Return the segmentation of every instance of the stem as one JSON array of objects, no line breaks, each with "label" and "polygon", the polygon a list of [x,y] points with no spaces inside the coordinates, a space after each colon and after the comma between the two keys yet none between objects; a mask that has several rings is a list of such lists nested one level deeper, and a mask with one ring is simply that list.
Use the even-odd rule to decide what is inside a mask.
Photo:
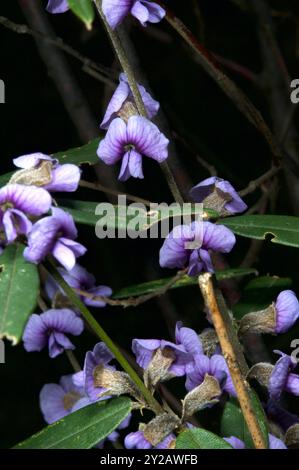
[{"label": "stem", "polygon": [[274,165],[278,166],[283,158],[281,149],[276,139],[261,114],[243,92],[230,78],[223,73],[214,55],[203,46],[179,18],[176,17],[170,9],[165,7],[164,3],[160,0],[155,1],[164,8],[166,12],[166,20],[182,38],[192,49],[196,53],[199,63],[206,72],[232,101],[239,110],[255,127],[263,136],[272,152]]},{"label": "stem", "polygon": [[160,405],[145,386],[143,382],[128,362],[121,353],[117,347],[101,326],[95,319],[89,310],[81,300],[76,293],[66,282],[59,272],[51,259],[45,262],[46,269],[53,278],[64,291],[73,304],[73,305],[77,307],[86,321],[99,338],[105,343],[123,369],[126,371],[140,391],[152,409],[157,414],[161,414],[163,411]]},{"label": "stem", "polygon": [[281,167],[272,167],[272,168],[255,180],[251,181],[246,188],[240,191],[239,190],[239,194],[242,198],[243,197],[253,192],[264,183],[270,179],[278,173],[281,169]]},{"label": "stem", "polygon": [[69,361],[75,372],[80,372],[82,369],[79,363],[72,350],[69,349],[65,350],[65,351]]},{"label": "stem", "polygon": [[[146,118],[148,117],[146,109],[142,99],[132,67],[129,61],[125,50],[121,42],[117,31],[111,29],[102,10],[101,4],[100,0],[94,0],[96,7],[111,41],[113,48],[123,70],[127,77],[130,88],[138,111],[140,115]],[[180,204],[184,202],[179,189],[167,162],[163,161],[160,165],[172,194],[176,202]]]},{"label": "stem", "polygon": [[215,286],[212,275],[209,272],[199,276],[199,285],[207,307],[211,314],[213,322],[220,344],[223,354],[228,366],[237,394],[240,405],[255,447],[258,449],[263,449],[267,448],[261,428],[252,406],[250,394],[251,390],[246,378],[248,371],[248,367],[246,362],[223,297],[219,289]]}]

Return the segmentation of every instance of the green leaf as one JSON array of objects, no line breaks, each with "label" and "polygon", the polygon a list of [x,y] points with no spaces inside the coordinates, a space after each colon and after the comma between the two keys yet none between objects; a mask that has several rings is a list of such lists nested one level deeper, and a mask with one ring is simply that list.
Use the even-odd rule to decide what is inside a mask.
[{"label": "green leaf", "polygon": [[243,215],[245,216],[233,217],[221,220],[219,223],[223,224],[229,228],[235,233],[242,236],[261,240],[269,237],[273,243],[296,247],[299,247],[299,217],[274,215]]},{"label": "green leaf", "polygon": [[203,429],[195,428],[181,433],[176,440],[176,449],[180,449],[184,450],[191,449],[232,449],[231,445],[224,440],[220,437],[210,432]]},{"label": "green leaf", "polygon": [[[139,284],[124,288],[115,293],[113,296],[114,299],[120,299],[142,295],[152,293],[164,287],[171,281],[171,277],[165,278]],[[217,280],[221,280],[253,274],[256,274],[256,270],[252,269],[241,268],[237,269],[229,269],[216,272],[216,276]],[[171,287],[171,289],[178,288],[195,285],[198,285],[198,278],[185,275],[174,284]]]},{"label": "green leaf", "polygon": [[281,278],[274,276],[263,276],[252,280],[246,285],[243,291],[241,299],[233,308],[233,312],[236,319],[241,319],[245,314],[256,311],[262,310],[271,304],[282,290],[289,289],[292,284],[292,280],[289,278]]},{"label": "green leaf", "polygon": [[0,175],[0,187],[1,187],[7,184],[10,179],[14,173],[15,172],[10,172],[3,175]]},{"label": "green leaf", "polygon": [[95,15],[94,9],[91,0],[68,0],[68,4],[73,13],[82,21],[84,22],[87,28],[87,29],[91,29],[91,26],[94,19]]},{"label": "green leaf", "polygon": [[39,280],[38,271],[36,266],[25,261],[23,254],[24,247],[20,245],[11,245],[6,248],[0,258],[0,338],[6,337],[15,345],[21,340],[22,334],[29,315],[32,313],[36,305],[39,291]]},{"label": "green leaf", "polygon": [[[224,437],[229,437],[234,436],[238,438],[244,442],[247,448],[254,448],[254,446],[246,423],[244,419],[243,414],[239,406],[238,402],[235,398],[231,398],[226,404],[224,408],[222,417],[221,422],[221,435]],[[260,403],[259,399],[254,391],[251,391],[252,405],[258,420],[265,440],[268,446],[268,429],[267,422],[264,411]]]},{"label": "green leaf", "polygon": [[87,164],[93,165],[99,162],[99,158],[98,158],[96,153],[100,140],[101,139],[94,139],[87,144],[76,148],[70,149],[66,151],[53,154],[52,157],[57,158],[61,164],[68,163],[79,165],[85,163],[89,163]]},{"label": "green leaf", "polygon": [[[159,208],[156,210],[148,210],[134,205],[122,206],[113,205],[103,202],[83,201],[67,199],[60,199],[59,202],[61,208],[69,212],[73,217],[76,223],[94,226],[108,230],[127,230],[131,225],[131,231],[135,226],[136,217],[138,217],[138,231],[143,232],[166,220],[178,217],[194,215],[200,215],[201,211],[193,204],[184,208],[183,214],[180,207],[174,207],[170,212],[169,208]],[[206,214],[213,219],[218,214],[214,211],[209,209],[204,209]]]},{"label": "green leaf", "polygon": [[128,398],[122,397],[120,398],[101,401],[83,408],[48,426],[25,441],[15,446],[15,449],[90,449],[113,432],[128,415],[131,410],[131,402]]}]

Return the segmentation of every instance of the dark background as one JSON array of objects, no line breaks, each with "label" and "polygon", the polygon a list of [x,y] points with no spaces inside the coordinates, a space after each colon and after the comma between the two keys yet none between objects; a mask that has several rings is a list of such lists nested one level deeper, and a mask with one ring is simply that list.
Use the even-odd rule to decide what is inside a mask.
[{"label": "dark background", "polygon": [[[196,153],[217,168],[219,176],[229,179],[238,190],[244,188],[250,180],[257,177],[270,167],[271,154],[263,139],[201,68],[193,54],[166,22],[144,29],[132,22],[131,36],[137,49],[142,68],[167,117],[171,130],[183,137],[188,143],[190,150],[180,142],[176,142],[180,163],[194,184],[210,175],[196,160]],[[7,30],[0,24],[0,77],[6,83],[6,104],[0,105],[0,130],[1,174],[12,170],[12,158],[37,151],[49,154],[81,145],[82,141],[64,106],[60,96],[40,57],[33,38]],[[69,364],[63,356],[51,361],[46,353],[25,353],[21,344],[12,348],[7,342],[5,365],[0,365],[0,446],[6,449],[40,429],[44,424],[38,405],[38,395],[43,384],[53,381],[58,382],[60,376],[71,372]],[[259,73],[262,68],[255,17],[249,13],[241,11],[234,3],[227,0],[169,0],[168,3],[209,50]],[[90,249],[80,262],[95,274],[99,283],[109,285],[114,289],[172,274],[160,269],[158,263],[158,251],[161,245],[161,240],[97,240],[91,228],[79,227],[80,241]],[[199,291],[195,287],[174,292],[169,295],[171,315],[165,316],[165,304],[151,301],[137,308],[125,309],[108,307],[93,312],[113,338],[125,348],[129,348],[133,337],[170,337],[167,322],[177,318],[198,330],[205,324]],[[117,73],[117,64],[100,22],[95,21],[93,30],[89,33],[71,13],[47,16],[58,36],[90,58],[112,69],[111,74]],[[299,78],[299,6],[296,0],[271,1],[278,40],[292,78]],[[298,293],[298,255],[296,250],[266,242],[255,265],[261,275],[290,276]],[[66,57],[98,124],[101,120],[111,91],[100,82],[85,74],[76,60]],[[154,201],[172,201],[163,176],[155,162],[145,162],[145,181],[130,181],[126,187],[129,192]],[[237,74],[224,69],[252,100],[271,127],[271,117],[266,92]],[[279,192],[274,206],[269,205],[267,213],[293,214],[292,192],[283,175],[279,179]],[[26,22],[18,1],[1,0],[0,14],[18,23]],[[251,241],[238,238],[238,245],[228,259],[231,266],[237,267],[244,257]],[[86,332],[80,341],[75,339],[79,360],[83,361],[85,351],[93,347],[95,339]],[[75,197],[95,201],[106,200],[102,193],[81,190]],[[261,195],[258,191],[246,199],[249,205],[254,204]],[[93,171],[86,168],[85,178],[94,179]],[[195,12],[196,3],[202,15],[202,24]],[[293,329],[291,338],[298,337],[299,327]],[[288,335],[283,341],[284,348],[289,347]],[[293,122],[298,125],[298,113]],[[273,342],[276,348],[281,340]],[[179,383],[174,391],[181,390]]]}]

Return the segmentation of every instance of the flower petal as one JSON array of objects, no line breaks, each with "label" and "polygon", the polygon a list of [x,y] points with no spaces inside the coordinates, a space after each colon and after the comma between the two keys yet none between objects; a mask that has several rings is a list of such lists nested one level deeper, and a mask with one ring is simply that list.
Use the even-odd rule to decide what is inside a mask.
[{"label": "flower petal", "polygon": [[47,11],[54,14],[63,13],[69,10],[68,0],[49,0],[46,9]]},{"label": "flower petal", "polygon": [[139,153],[134,150],[130,150],[129,152],[126,152],[122,160],[121,170],[120,171],[118,179],[121,181],[125,181],[131,176],[143,179],[144,177],[142,170],[142,157]]},{"label": "flower petal", "polygon": [[297,298],[294,292],[290,290],[285,290],[280,293],[277,298],[275,305],[276,316],[276,320],[275,333],[283,333],[289,330],[294,324],[297,320],[299,316],[299,303]]},{"label": "flower petal", "polygon": [[46,346],[48,338],[46,333],[47,329],[46,326],[42,320],[41,316],[36,314],[32,314],[29,318],[24,330],[23,337],[24,346],[25,350],[29,352],[34,351],[40,351]]},{"label": "flower petal", "polygon": [[52,383],[44,385],[40,393],[39,399],[41,411],[46,422],[50,424],[66,416],[69,412],[64,407],[64,400],[65,392],[61,386],[57,384]]},{"label": "flower petal", "polygon": [[49,193],[44,189],[33,186],[29,186],[16,184],[9,184],[0,189],[0,205],[7,203],[13,204],[14,208],[18,209],[30,215],[39,216],[48,212],[50,208],[52,203],[52,199]]},{"label": "flower petal", "polygon": [[160,340],[153,339],[147,340],[138,339],[134,339],[132,343],[132,350],[136,358],[136,362],[141,368],[146,369],[148,366],[152,358],[155,351],[159,348],[161,344]]},{"label": "flower petal", "polygon": [[[25,169],[29,169],[34,168],[43,160],[52,161],[51,157],[45,154],[37,152],[38,153],[34,153],[21,156],[14,159],[13,160],[14,165],[19,168]],[[53,160],[54,164],[55,160]]]},{"label": "flower petal", "polygon": [[119,159],[121,159],[125,152],[124,147],[128,142],[127,137],[126,123],[120,118],[116,118],[111,123],[104,139],[102,139],[99,145],[97,152],[98,157],[105,163],[109,165],[115,164]]},{"label": "flower petal", "polygon": [[59,165],[54,169],[52,171],[52,181],[48,184],[43,187],[49,191],[56,192],[73,192],[77,190],[81,176],[81,172],[78,166],[71,164],[65,164],[63,165]]},{"label": "flower petal", "polygon": [[102,8],[103,12],[106,17],[107,21],[112,29],[115,29],[123,20],[129,13],[134,0],[102,0]]},{"label": "flower petal", "polygon": [[152,23],[158,23],[165,17],[166,13],[164,9],[154,2],[151,1],[141,0],[142,4],[148,9],[149,14],[148,21]]},{"label": "flower petal", "polygon": [[103,129],[107,129],[111,123],[112,119],[116,118],[116,115],[120,110],[122,106],[131,93],[130,88],[126,80],[122,80],[116,89],[109,103],[105,114],[102,122],[100,126]]},{"label": "flower petal", "polygon": [[160,162],[164,161],[168,156],[168,149],[169,140],[159,131],[158,127],[146,118],[139,116],[133,116],[129,118],[127,126],[127,138],[129,143],[135,146],[137,151],[141,154]]}]

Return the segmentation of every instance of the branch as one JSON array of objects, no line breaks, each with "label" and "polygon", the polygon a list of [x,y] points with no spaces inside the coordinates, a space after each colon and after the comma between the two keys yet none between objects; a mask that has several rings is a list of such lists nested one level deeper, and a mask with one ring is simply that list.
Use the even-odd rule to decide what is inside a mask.
[{"label": "branch", "polygon": [[[121,66],[127,77],[130,88],[138,111],[141,116],[147,117],[147,113],[142,99],[134,73],[122,43],[116,30],[111,29],[102,10],[101,4],[100,0],[94,0],[96,7],[111,41],[114,50],[121,65]],[[183,199],[172,173],[166,161],[165,161],[160,164],[169,187],[176,202],[183,204]]]},{"label": "branch", "polygon": [[258,178],[250,182],[246,188],[240,191],[239,192],[240,197],[243,197],[253,192],[278,173],[281,169],[281,167],[272,167],[272,168]]},{"label": "branch", "polygon": [[214,56],[198,42],[189,29],[168,9],[165,6],[160,0],[156,0],[167,12],[166,19],[169,23],[192,49],[197,55],[199,63],[208,74],[232,101],[239,110],[255,127],[263,136],[267,143],[272,153],[274,164],[278,166],[282,158],[281,150],[274,136],[260,113],[253,104],[241,90],[236,85],[229,77],[224,74]]},{"label": "branch", "polygon": [[130,307],[135,307],[140,305],[156,297],[160,296],[164,294],[179,280],[186,274],[186,269],[181,271],[180,271],[164,285],[164,286],[149,294],[142,295],[138,297],[130,298],[122,300],[115,300],[105,296],[98,296],[85,291],[80,289],[75,289],[76,293],[80,295],[94,301],[102,301],[106,303],[111,306],[121,306],[125,308]]},{"label": "branch", "polygon": [[53,37],[36,30],[30,28],[24,24],[19,24],[12,21],[5,17],[0,16],[0,24],[6,28],[18,34],[31,36],[35,39],[41,39],[50,44],[62,50],[82,63],[82,70],[91,76],[114,89],[117,83],[110,78],[114,70],[105,67],[97,63],[86,57],[76,50],[64,42],[62,38],[58,37]]},{"label": "branch", "polygon": [[266,444],[259,423],[251,403],[251,390],[246,378],[248,371],[248,367],[243,354],[242,349],[233,326],[231,318],[220,290],[216,286],[215,282],[209,272],[199,276],[199,286],[205,301],[206,307],[209,309],[224,357],[226,361],[236,390],[239,402],[246,422],[254,444],[257,449],[266,449]]}]

